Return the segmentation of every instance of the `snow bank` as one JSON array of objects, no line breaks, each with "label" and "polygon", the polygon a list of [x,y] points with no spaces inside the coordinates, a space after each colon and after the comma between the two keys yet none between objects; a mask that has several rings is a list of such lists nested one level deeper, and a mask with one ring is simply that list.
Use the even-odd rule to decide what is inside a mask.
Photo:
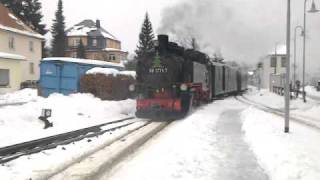
[{"label": "snow bank", "polygon": [[136,76],[136,72],[134,71],[119,71],[115,69],[111,68],[105,68],[95,67],[97,68],[93,68],[87,71],[86,74],[101,74],[117,76],[118,74],[121,75],[132,76],[134,79]]},{"label": "snow bank", "polygon": [[32,101],[36,101],[38,99],[37,94],[37,90],[33,89],[25,89],[21,90],[14,92],[1,95],[0,96],[0,105],[15,103],[20,103]]},{"label": "snow bank", "polygon": [[306,86],[305,89],[307,95],[309,95],[320,98],[320,92],[315,89],[315,87],[311,86]]},{"label": "snow bank", "polygon": [[253,150],[257,156],[260,164],[268,173],[271,176],[270,179],[275,180],[316,180],[320,179],[320,152],[320,133],[304,126],[295,123],[291,123],[291,133],[287,134],[283,133],[283,118],[252,108],[249,108],[242,113],[241,117],[244,122],[243,129],[245,132],[247,140],[251,145]]},{"label": "snow bank", "polygon": [[[320,106],[319,102],[311,99],[308,99],[307,103],[304,103],[302,99],[298,98],[299,99],[294,99],[290,101],[290,107],[292,116],[293,115],[311,122],[318,125],[320,128]],[[253,87],[251,87],[248,93],[247,93],[243,96],[255,102],[266,105],[266,106],[274,108],[281,110],[284,110],[284,97],[268,91],[267,89],[263,89],[259,92]]]},{"label": "snow bank", "polygon": [[[35,101],[30,101],[26,104],[19,106],[6,106],[0,108],[0,147],[48,136],[91,126],[126,117],[130,115],[134,115],[135,109],[135,100],[113,101],[103,101],[90,94],[73,94],[69,96],[65,96],[60,94],[53,94],[46,99],[35,95],[33,91],[27,89],[16,93],[0,96],[5,99],[7,98],[18,101],[31,99]],[[44,123],[38,119],[43,108],[47,108],[52,109],[52,117],[48,120],[54,123],[54,127],[46,130],[43,129]]]}]

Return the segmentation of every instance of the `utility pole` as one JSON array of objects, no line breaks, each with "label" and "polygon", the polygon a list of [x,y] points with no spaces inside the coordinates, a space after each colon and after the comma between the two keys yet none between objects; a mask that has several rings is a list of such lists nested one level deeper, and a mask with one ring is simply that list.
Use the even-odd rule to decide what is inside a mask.
[{"label": "utility pole", "polygon": [[284,131],[285,133],[289,133],[289,129],[290,107],[290,84],[289,86],[290,80],[290,39],[291,33],[290,35],[291,27],[291,0],[288,0],[287,5],[287,31],[286,38],[287,36],[286,43],[286,54],[287,58],[286,65],[286,72],[285,91],[285,126]]}]

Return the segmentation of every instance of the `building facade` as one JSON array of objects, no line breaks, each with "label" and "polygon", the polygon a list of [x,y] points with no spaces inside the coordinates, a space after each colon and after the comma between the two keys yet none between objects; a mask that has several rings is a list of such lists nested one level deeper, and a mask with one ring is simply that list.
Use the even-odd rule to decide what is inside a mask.
[{"label": "building facade", "polygon": [[281,46],[274,51],[270,53],[263,59],[262,66],[260,69],[259,67],[257,71],[260,75],[260,76],[262,88],[270,89],[272,85],[271,86],[272,83],[270,77],[273,75],[281,75],[283,76],[286,72],[286,46],[282,45],[284,46]]},{"label": "building facade", "polygon": [[65,56],[74,58],[78,57],[77,49],[81,41],[84,46],[85,50],[85,59],[89,59],[106,61],[108,62],[119,63],[123,60],[127,59],[128,52],[121,51],[121,43],[118,39],[103,28],[102,28],[100,24],[100,19],[95,22],[91,20],[85,20],[81,22],[68,29],[66,33],[67,37],[67,48],[65,52]]},{"label": "building facade", "polygon": [[4,6],[0,2],[0,70],[0,93],[4,93],[13,91],[19,89],[22,82],[30,80],[35,81],[39,80],[40,75],[40,71],[39,66],[42,55],[42,42],[44,37],[38,33],[34,31],[19,19]]}]

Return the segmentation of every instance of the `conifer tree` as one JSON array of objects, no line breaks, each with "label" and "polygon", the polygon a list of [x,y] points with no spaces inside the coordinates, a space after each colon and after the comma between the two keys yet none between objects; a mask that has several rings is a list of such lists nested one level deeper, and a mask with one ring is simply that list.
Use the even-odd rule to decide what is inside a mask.
[{"label": "conifer tree", "polygon": [[154,40],[154,36],[153,32],[152,25],[149,19],[148,13],[146,13],[144,21],[142,25],[141,31],[139,35],[139,42],[137,46],[135,59],[137,63],[136,64],[137,81],[141,84],[144,80],[144,77],[148,70],[148,66],[153,62],[148,58],[153,52],[154,46],[153,42]]},{"label": "conifer tree", "polygon": [[80,58],[84,59],[85,57],[85,48],[81,39],[80,42],[77,48],[77,58]]},{"label": "conifer tree", "polygon": [[58,8],[55,14],[55,18],[51,29],[52,36],[53,38],[51,43],[52,47],[52,56],[58,57],[62,57],[64,56],[65,46],[66,37],[65,32],[65,18],[63,15],[63,7],[62,0],[59,0],[58,3]]},{"label": "conifer tree", "polygon": [[150,52],[154,47],[153,40],[154,42],[154,35],[152,25],[149,19],[148,13],[146,13],[144,21],[142,26],[141,31],[139,35],[139,43],[135,52],[136,54],[136,59],[138,59],[142,58]]}]

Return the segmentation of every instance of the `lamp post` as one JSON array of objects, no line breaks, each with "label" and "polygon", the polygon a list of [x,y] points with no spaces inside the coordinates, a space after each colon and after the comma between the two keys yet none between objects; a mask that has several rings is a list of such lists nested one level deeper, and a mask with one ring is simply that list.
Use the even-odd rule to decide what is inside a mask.
[{"label": "lamp post", "polygon": [[[306,51],[305,53],[306,49],[306,34],[307,30],[306,29],[306,4],[308,0],[305,0],[304,3],[304,23],[303,27],[304,31],[303,42],[303,72],[302,85],[303,91],[302,89],[303,93],[303,101],[306,102],[305,84],[305,67]],[[320,11],[318,10],[317,10],[314,0],[312,2],[312,4],[311,9],[307,12],[312,13],[316,13]]]},{"label": "lamp post", "polygon": [[293,73],[293,84],[295,84],[296,80],[296,40],[297,36],[296,38],[297,30],[300,29],[301,31],[301,36],[304,36],[304,31],[302,26],[297,26],[295,27],[294,38],[294,58]]},{"label": "lamp post", "polygon": [[291,26],[291,0],[288,0],[287,3],[287,20],[286,39],[286,57],[287,61],[286,68],[286,72],[285,91],[285,126],[284,131],[285,133],[289,133],[289,120],[290,116],[289,112],[290,102],[290,89],[289,85],[290,77],[290,40],[291,32],[290,34]]}]

